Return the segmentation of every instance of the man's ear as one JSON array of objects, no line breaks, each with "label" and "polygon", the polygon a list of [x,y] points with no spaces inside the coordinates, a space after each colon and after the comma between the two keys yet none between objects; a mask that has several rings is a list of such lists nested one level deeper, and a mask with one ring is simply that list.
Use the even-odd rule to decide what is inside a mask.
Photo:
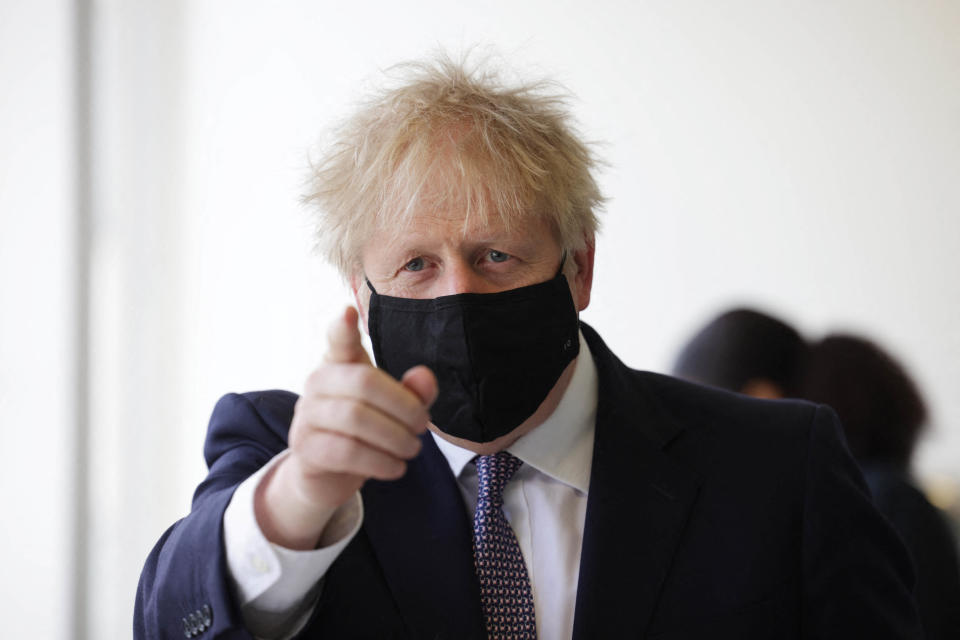
[{"label": "man's ear", "polygon": [[363,326],[364,332],[369,336],[368,319],[368,312],[370,296],[370,288],[366,286],[365,279],[359,271],[354,271],[350,277],[349,282],[357,309]]},{"label": "man's ear", "polygon": [[785,394],[782,388],[774,382],[765,378],[750,378],[744,385],[740,392],[753,397],[767,399],[777,399],[784,398]]},{"label": "man's ear", "polygon": [[574,301],[578,312],[582,311],[589,305],[591,293],[593,275],[595,244],[594,236],[587,239],[585,247],[574,252],[572,256],[576,271],[573,275],[572,292],[574,296]]}]

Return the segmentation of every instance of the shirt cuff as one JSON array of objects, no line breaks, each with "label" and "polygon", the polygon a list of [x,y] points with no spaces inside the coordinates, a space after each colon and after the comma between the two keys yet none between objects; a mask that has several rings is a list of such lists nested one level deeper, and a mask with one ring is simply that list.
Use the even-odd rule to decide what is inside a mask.
[{"label": "shirt cuff", "polygon": [[359,530],[363,519],[362,501],[358,492],[335,512],[321,536],[318,549],[306,551],[291,550],[268,541],[257,523],[254,508],[255,491],[263,477],[288,454],[289,450],[279,454],[238,486],[224,514],[224,541],[228,566],[236,591],[242,614],[249,630],[257,636],[277,636],[277,632],[304,623],[309,616],[303,609],[318,593],[317,584],[342,551]]}]

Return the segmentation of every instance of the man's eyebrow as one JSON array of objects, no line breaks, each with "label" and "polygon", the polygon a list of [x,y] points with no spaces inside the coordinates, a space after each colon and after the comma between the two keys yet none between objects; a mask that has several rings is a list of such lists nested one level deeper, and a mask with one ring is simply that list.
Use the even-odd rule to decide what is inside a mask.
[{"label": "man's eyebrow", "polygon": [[540,244],[535,236],[529,233],[521,234],[514,232],[500,231],[502,232],[481,232],[465,236],[472,244],[489,244],[508,243],[514,246],[529,247],[536,246]]}]

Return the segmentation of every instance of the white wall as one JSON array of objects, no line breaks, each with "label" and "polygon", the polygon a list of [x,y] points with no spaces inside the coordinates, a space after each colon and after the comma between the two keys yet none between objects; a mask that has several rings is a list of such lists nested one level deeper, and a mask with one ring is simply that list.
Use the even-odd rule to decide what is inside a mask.
[{"label": "white wall", "polygon": [[[88,637],[128,637],[136,582],[143,559],[164,528],[188,511],[191,490],[203,476],[201,449],[207,417],[217,397],[227,391],[277,387],[296,389],[322,352],[325,325],[349,300],[336,275],[310,255],[309,219],[299,204],[308,146],[392,63],[444,48],[491,47],[520,73],[556,77],[578,97],[573,108],[587,138],[600,141],[609,165],[601,180],[610,201],[599,243],[593,304],[584,315],[628,363],[665,371],[677,347],[708,315],[730,304],[748,302],[778,312],[812,335],[837,326],[867,332],[905,361],[930,397],[935,427],[918,460],[921,472],[960,473],[960,289],[956,286],[960,163],[960,40],[960,5],[951,1],[848,0],[838,3],[682,0],[674,2],[601,2],[369,3],[101,0],[94,3],[94,86],[91,459],[90,604]],[[11,533],[28,551],[53,546],[54,558],[25,554],[22,564],[51,563],[37,578],[65,603],[62,573],[67,522],[70,403],[47,402],[39,419],[34,408],[73,383],[56,356],[70,351],[68,323],[69,243],[58,216],[69,206],[70,156],[60,152],[69,139],[67,26],[46,16],[52,5],[21,2],[13,22],[0,14],[3,75],[23,82],[0,106],[0,131],[14,136],[20,156],[3,149],[0,180],[3,304],[0,337],[5,450],[27,451],[34,440],[6,424],[42,423],[49,464],[39,494],[46,505],[14,496],[13,507],[47,522],[49,538],[23,539],[26,525]],[[66,620],[39,613],[52,599],[14,593],[56,636]],[[7,295],[36,295],[37,314],[10,313]],[[34,466],[26,458],[3,471],[4,490]],[[22,265],[43,263],[30,271],[40,286],[25,288]],[[35,121],[42,135],[25,135],[18,121]],[[18,339],[28,333],[44,337],[34,349]],[[4,594],[18,589],[3,577]]]},{"label": "white wall", "polygon": [[3,509],[0,527],[0,601],[4,612],[3,635],[22,638],[66,638],[72,619],[70,590],[73,572],[73,495],[75,410],[74,241],[74,139],[72,67],[72,26],[69,2],[48,0],[0,4],[0,79],[3,87],[0,102],[0,453],[0,503]]},{"label": "white wall", "polygon": [[335,279],[306,254],[308,221],[298,204],[306,147],[330,121],[344,114],[384,67],[442,46],[457,52],[473,44],[492,45],[510,65],[529,74],[557,77],[577,95],[575,110],[587,138],[603,142],[602,153],[611,163],[601,180],[610,201],[599,245],[595,301],[586,314],[629,363],[641,367],[666,370],[677,347],[705,317],[731,303],[752,302],[782,314],[814,336],[830,328],[847,328],[873,335],[906,362],[928,392],[934,411],[934,433],[921,455],[921,469],[956,471],[960,447],[960,401],[953,392],[960,378],[960,289],[950,283],[957,271],[960,140],[956,117],[960,103],[960,42],[953,36],[960,25],[960,4],[946,2],[767,3],[743,0],[738,2],[596,3],[489,2],[470,8],[439,1],[320,8],[315,2],[262,3],[206,2],[187,15],[184,154],[185,216],[191,227],[185,250],[193,325],[185,334],[197,359],[189,411],[199,423],[217,394],[227,389],[298,384],[322,348],[322,325],[345,298]]},{"label": "white wall", "polygon": [[[557,77],[578,96],[574,108],[587,138],[601,141],[610,166],[601,179],[611,202],[599,244],[595,298],[586,315],[627,362],[639,367],[666,370],[677,347],[708,314],[734,302],[752,302],[782,314],[813,334],[831,327],[848,327],[872,334],[905,360],[930,395],[936,431],[922,452],[920,469],[957,472],[960,449],[960,403],[953,391],[960,378],[960,290],[950,282],[957,270],[958,192],[953,185],[960,160],[956,114],[960,102],[958,4],[931,2],[767,3],[763,1],[581,4],[569,2],[406,3],[210,2],[183,4],[182,34],[175,33],[176,98],[154,91],[153,98],[177,107],[179,148],[162,147],[178,180],[177,228],[164,258],[180,287],[177,308],[153,310],[176,320],[177,396],[152,394],[143,399],[142,434],[171,434],[165,457],[136,461],[162,502],[145,514],[150,523],[171,521],[185,512],[188,489],[203,476],[198,456],[209,411],[220,393],[277,386],[297,390],[322,351],[325,324],[350,300],[334,274],[310,255],[309,220],[299,203],[308,147],[390,65],[443,46],[456,52],[475,44],[492,48],[521,73]],[[126,596],[138,570],[132,561],[162,532],[141,527],[128,533],[144,542],[122,557]],[[150,147],[130,146],[128,163],[157,162]],[[150,411],[163,412],[177,424],[151,419]],[[167,488],[159,479],[168,471],[179,475]]]}]

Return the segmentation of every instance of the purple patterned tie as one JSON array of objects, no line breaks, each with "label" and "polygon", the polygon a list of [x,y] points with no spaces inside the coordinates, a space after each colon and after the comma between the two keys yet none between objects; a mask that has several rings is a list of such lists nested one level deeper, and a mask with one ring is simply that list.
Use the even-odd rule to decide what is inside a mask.
[{"label": "purple patterned tie", "polygon": [[480,585],[488,639],[493,640],[536,640],[536,628],[532,592],[524,560],[515,535],[502,510],[504,487],[523,462],[504,450],[494,455],[479,456],[475,459],[479,480],[478,498],[474,521],[474,556],[476,570]]}]

